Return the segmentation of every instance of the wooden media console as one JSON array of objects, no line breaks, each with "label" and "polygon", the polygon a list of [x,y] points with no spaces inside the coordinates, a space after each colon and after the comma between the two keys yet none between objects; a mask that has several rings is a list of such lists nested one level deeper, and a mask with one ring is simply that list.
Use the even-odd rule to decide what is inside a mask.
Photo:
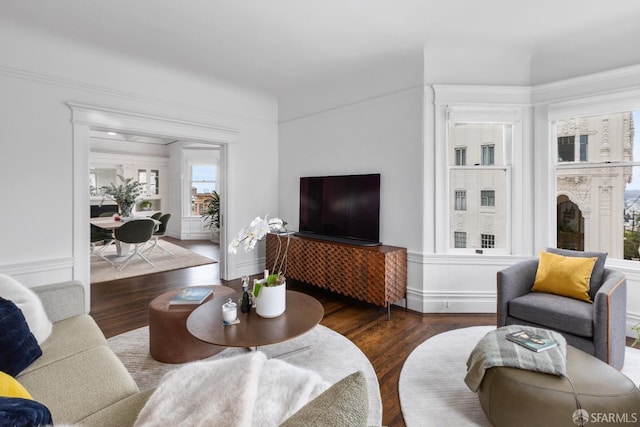
[{"label": "wooden media console", "polygon": [[390,316],[390,304],[405,298],[407,281],[407,252],[405,248],[384,245],[374,246],[362,246],[288,235],[267,234],[266,243],[266,268],[272,268],[279,241],[283,251],[289,238],[288,258],[285,277],[322,288],[363,301],[387,308]]}]

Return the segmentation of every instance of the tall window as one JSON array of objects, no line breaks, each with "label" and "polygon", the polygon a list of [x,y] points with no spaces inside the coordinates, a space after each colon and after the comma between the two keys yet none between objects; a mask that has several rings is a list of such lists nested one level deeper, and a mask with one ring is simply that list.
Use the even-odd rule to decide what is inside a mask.
[{"label": "tall window", "polygon": [[455,162],[456,166],[462,166],[466,165],[466,147],[456,147],[455,150]]},{"label": "tall window", "polygon": [[194,216],[201,216],[205,210],[205,204],[207,200],[211,198],[211,194],[216,190],[216,183],[217,169],[216,165],[193,165],[191,168],[191,214]]},{"label": "tall window", "polygon": [[493,190],[482,190],[481,193],[481,206],[486,207],[494,207],[495,205],[495,191]]},{"label": "tall window", "polygon": [[456,190],[455,193],[455,210],[459,211],[463,211],[467,209],[466,196],[466,191],[464,190]]},{"label": "tall window", "polygon": [[[453,198],[449,215],[449,248],[494,248],[503,250],[509,248],[509,220],[507,215],[509,166],[505,156],[510,150],[512,135],[512,125],[499,123],[449,123],[448,134],[449,153],[455,154],[454,158],[449,159],[449,184]],[[459,147],[465,147],[465,164],[459,164],[460,156]],[[461,237],[464,233],[464,245],[461,244]]]},{"label": "tall window", "polygon": [[607,252],[610,258],[640,260],[640,167],[640,146],[634,131],[634,122],[640,119],[640,111],[628,111],[594,116],[560,119],[555,122],[558,160],[556,171],[556,245],[561,248],[603,252]]}]

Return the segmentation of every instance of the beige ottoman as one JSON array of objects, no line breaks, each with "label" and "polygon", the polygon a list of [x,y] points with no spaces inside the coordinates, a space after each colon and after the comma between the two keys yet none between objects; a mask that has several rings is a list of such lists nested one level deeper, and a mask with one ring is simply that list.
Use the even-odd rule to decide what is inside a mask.
[{"label": "beige ottoman", "polygon": [[[175,364],[198,360],[217,354],[225,348],[206,343],[195,338],[186,329],[187,316],[201,304],[175,305],[169,305],[170,300],[182,289],[176,289],[165,293],[153,299],[149,305],[149,328],[150,354],[156,361]],[[204,301],[206,302],[214,298],[234,293],[233,289],[222,286],[209,286],[215,292]]]},{"label": "beige ottoman", "polygon": [[[574,427],[581,424],[572,420],[577,410],[576,398],[570,383],[566,378],[513,368],[498,367],[487,370],[478,392],[480,403],[486,415],[495,427],[560,426]],[[588,417],[586,425],[619,425],[640,426],[640,390],[629,378],[614,368],[594,357],[571,346],[567,346],[567,373],[576,389],[578,400],[583,410],[583,416]],[[618,423],[610,424],[611,414],[618,418]],[[597,419],[601,421],[607,416],[607,422],[599,424]]]}]

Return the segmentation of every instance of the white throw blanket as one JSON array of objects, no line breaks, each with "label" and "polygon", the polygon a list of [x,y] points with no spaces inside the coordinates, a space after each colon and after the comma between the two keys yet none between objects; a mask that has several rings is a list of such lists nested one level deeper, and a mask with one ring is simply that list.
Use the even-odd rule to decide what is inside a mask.
[{"label": "white throw blanket", "polygon": [[193,362],[169,372],[164,377],[138,416],[135,427],[152,426],[277,426],[330,386],[316,373],[276,359],[268,359],[262,352],[253,352],[245,355],[209,361]]}]

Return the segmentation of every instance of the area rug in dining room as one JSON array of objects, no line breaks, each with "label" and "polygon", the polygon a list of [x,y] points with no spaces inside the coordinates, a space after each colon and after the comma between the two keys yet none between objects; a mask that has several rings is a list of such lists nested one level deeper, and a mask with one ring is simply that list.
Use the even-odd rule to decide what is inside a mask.
[{"label": "area rug in dining room", "polygon": [[[402,411],[407,427],[462,426],[491,426],[479,403],[477,395],[469,390],[464,382],[467,358],[479,340],[488,332],[495,329],[495,326],[474,326],[450,331],[434,336],[418,346],[409,356],[403,365],[399,382],[399,394]],[[636,383],[640,383],[640,350],[626,347],[625,365],[621,371]]]},{"label": "area rug in dining room", "polygon": [[[368,425],[379,426],[382,422],[382,406],[380,390],[376,374],[367,357],[349,339],[326,327],[319,325],[310,331],[298,337],[282,343],[257,348],[271,358],[277,357],[291,364],[315,371],[326,381],[332,384],[358,370],[362,371],[366,377],[369,394],[369,412]],[[184,364],[166,364],[153,360],[149,353],[149,338],[148,327],[143,327],[108,339],[108,344],[124,364],[142,391],[156,387],[164,374]],[[243,354],[251,350],[243,348],[228,348],[206,360],[213,360]]]},{"label": "area rug in dining room", "polygon": [[107,262],[95,255],[91,255],[91,276],[90,280],[91,284],[160,272],[196,266],[216,263],[216,261],[204,256],[195,253],[189,250],[163,240],[158,243],[168,250],[170,254],[157,247],[154,249],[149,257],[155,266],[152,266],[136,255],[125,268],[121,272],[117,267],[119,263],[123,262],[126,258],[117,256],[115,245],[110,245],[103,253],[104,256],[114,262],[115,266],[111,265]]}]

